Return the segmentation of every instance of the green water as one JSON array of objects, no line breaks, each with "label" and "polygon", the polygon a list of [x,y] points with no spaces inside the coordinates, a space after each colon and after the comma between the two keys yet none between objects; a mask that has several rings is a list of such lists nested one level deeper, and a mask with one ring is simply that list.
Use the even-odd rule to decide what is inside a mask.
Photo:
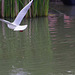
[{"label": "green water", "polygon": [[[75,75],[75,14],[74,12],[75,6],[69,6],[59,5],[56,7],[54,6],[52,10],[53,11],[55,11],[52,13],[57,13],[56,15],[52,14],[51,16],[50,14],[49,21],[49,28],[51,40],[52,42],[51,41],[52,46],[53,58],[53,62],[52,60],[53,64],[53,73],[49,75]],[[72,9],[69,9],[70,8]],[[53,15],[55,16],[52,16]]]},{"label": "green water", "polygon": [[[22,32],[14,32],[14,31],[9,29],[4,23],[0,22],[0,75],[75,75],[75,24],[75,18],[70,17],[62,14],[63,15],[58,14],[60,15],[54,14],[52,14],[47,17],[28,19],[24,19],[21,24],[28,24],[28,28]],[[14,20],[6,19],[12,21]]]},{"label": "green water", "polygon": [[52,72],[52,64],[51,66],[52,56],[51,43],[49,31],[48,24],[48,18],[35,18],[33,19],[29,19],[25,20],[25,18],[22,23],[23,24],[28,24],[28,28],[25,31],[21,32],[15,32],[12,30],[8,29],[6,25],[0,22],[0,75],[45,75],[49,73],[51,70]]}]

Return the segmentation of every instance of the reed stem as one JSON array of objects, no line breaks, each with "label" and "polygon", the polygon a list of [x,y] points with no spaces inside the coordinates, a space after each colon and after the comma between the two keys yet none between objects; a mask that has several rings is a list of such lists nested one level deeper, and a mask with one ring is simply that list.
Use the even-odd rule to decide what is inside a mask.
[{"label": "reed stem", "polygon": [[[0,13],[2,17],[12,17],[10,18],[16,17],[19,11],[30,1],[32,0],[1,0],[0,3],[1,3],[1,7],[0,8],[1,12]],[[28,17],[33,17],[46,16],[48,15],[49,4],[49,0],[34,0],[32,4],[32,5],[28,11],[26,15],[26,19]]]},{"label": "reed stem", "polygon": [[2,9],[1,14],[3,18],[4,16],[4,0],[2,0],[2,7],[1,5]]}]

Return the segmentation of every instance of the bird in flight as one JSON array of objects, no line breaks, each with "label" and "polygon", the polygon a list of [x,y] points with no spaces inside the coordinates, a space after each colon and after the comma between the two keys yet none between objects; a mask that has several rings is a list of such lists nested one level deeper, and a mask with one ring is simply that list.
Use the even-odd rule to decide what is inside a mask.
[{"label": "bird in flight", "polygon": [[13,29],[15,31],[22,31],[26,29],[27,27],[27,25],[20,25],[20,24],[22,20],[26,14],[31,5],[33,1],[34,0],[32,0],[20,11],[14,21],[12,22],[6,21],[8,20],[0,19],[0,21],[1,21],[7,24],[8,28]]}]

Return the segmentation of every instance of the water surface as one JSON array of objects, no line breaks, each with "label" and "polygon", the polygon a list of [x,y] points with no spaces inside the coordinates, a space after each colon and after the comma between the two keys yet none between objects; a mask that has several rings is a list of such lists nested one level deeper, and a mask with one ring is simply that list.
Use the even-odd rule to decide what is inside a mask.
[{"label": "water surface", "polygon": [[[69,10],[69,8],[75,8],[73,5],[73,7],[71,6],[65,6],[61,5],[60,7],[59,4],[56,8],[55,5],[51,11],[55,10],[54,11],[52,15],[50,13],[49,22],[49,28],[51,39],[52,43],[51,41],[52,46],[53,58],[53,62],[52,60],[53,64],[53,73],[49,75],[75,75],[75,14],[74,12],[73,14],[74,10]],[[56,15],[54,14],[57,13]],[[70,11],[67,11],[68,10]]]},{"label": "water surface", "polygon": [[[49,15],[48,17],[44,17],[29,19],[24,19],[21,24],[28,24],[28,28],[25,31],[21,32],[14,32],[14,31],[9,29],[4,23],[0,22],[0,75],[75,75],[75,38],[75,18],[71,16],[69,16],[65,14],[59,14],[54,12],[50,14]],[[14,20],[12,19],[6,19],[12,21]]]},{"label": "water surface", "polygon": [[[0,74],[3,75],[45,75],[52,70],[51,65],[52,57],[51,42],[49,33],[48,22],[48,17],[46,18],[42,18],[26,19],[28,20],[24,19],[22,23],[23,24],[28,24],[28,28],[25,31],[21,32],[15,32],[12,30],[8,29],[6,25],[5,24],[0,22]],[[11,21],[13,21],[12,19]]]}]

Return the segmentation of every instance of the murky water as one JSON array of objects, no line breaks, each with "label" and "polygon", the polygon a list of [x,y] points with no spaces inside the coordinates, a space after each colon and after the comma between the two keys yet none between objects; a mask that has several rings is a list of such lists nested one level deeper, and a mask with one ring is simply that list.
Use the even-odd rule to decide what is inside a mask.
[{"label": "murky water", "polygon": [[[51,40],[50,38],[51,42],[52,48],[53,55],[52,53],[53,57],[53,62],[52,60],[53,66],[53,73],[49,75],[75,75],[75,15],[74,17],[75,13],[74,14],[70,14],[73,13],[74,10],[70,11],[69,9],[69,11],[65,11],[64,10],[64,9],[68,8],[66,9],[73,8],[75,7],[61,6],[63,7],[59,6],[61,7],[56,7],[58,8],[54,10],[56,11],[54,13],[58,12],[57,13],[56,15],[54,14],[51,15],[50,13],[49,22],[49,28]],[[59,9],[58,10],[58,11],[55,10]],[[62,10],[63,10],[62,12],[61,10]]]},{"label": "murky water", "polygon": [[[75,38],[74,40],[75,36],[75,18],[71,16],[71,17],[64,14],[53,14],[55,13],[51,14],[47,17],[30,19],[24,19],[22,22],[22,24],[28,24],[28,28],[25,31],[21,32],[14,32],[14,31],[9,29],[4,23],[0,22],[0,75],[75,75]],[[12,21],[14,20],[6,19]]]},{"label": "murky water", "polygon": [[52,69],[51,60],[52,62],[52,56],[51,43],[49,31],[48,21],[48,17],[46,18],[38,18],[23,20],[22,24],[28,24],[28,28],[23,32],[14,32],[14,31],[9,29],[6,25],[0,22],[0,74],[3,75],[45,75],[49,73]]}]

